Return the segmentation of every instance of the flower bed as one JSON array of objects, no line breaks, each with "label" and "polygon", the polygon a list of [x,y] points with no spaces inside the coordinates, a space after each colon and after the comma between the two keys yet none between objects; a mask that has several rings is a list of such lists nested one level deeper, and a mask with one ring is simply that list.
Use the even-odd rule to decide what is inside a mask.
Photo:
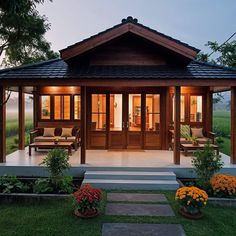
[{"label": "flower bed", "polygon": [[222,197],[235,198],[236,196],[236,177],[231,175],[221,174],[217,174],[212,177],[210,182],[213,190],[213,194],[218,197]]}]

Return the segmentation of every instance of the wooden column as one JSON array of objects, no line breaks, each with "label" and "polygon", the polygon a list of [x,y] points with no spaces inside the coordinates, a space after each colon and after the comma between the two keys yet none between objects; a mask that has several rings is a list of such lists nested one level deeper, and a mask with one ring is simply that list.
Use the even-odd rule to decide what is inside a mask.
[{"label": "wooden column", "polygon": [[25,148],[25,100],[24,87],[19,87],[19,93],[18,91],[19,96],[18,101],[18,110],[19,108],[18,115],[18,124],[19,128],[18,135],[18,141],[19,139],[18,146],[19,150],[24,150]]},{"label": "wooden column", "polygon": [[231,90],[231,164],[236,164],[236,87],[232,87]]},{"label": "wooden column", "polygon": [[32,94],[33,96],[33,122],[34,130],[37,126],[38,118],[38,105],[39,107],[38,102],[38,97],[36,92],[34,90]]},{"label": "wooden column", "polygon": [[86,88],[85,86],[81,86],[81,94],[80,92],[81,98],[81,119],[80,128],[81,146],[81,164],[85,164],[86,162]]},{"label": "wooden column", "polygon": [[206,97],[206,118],[205,116],[206,122],[206,131],[212,131],[213,117],[213,93],[214,92],[210,91],[210,87],[208,87]]},{"label": "wooden column", "polygon": [[174,107],[175,107],[174,112],[174,153],[173,151],[174,159],[174,164],[180,164],[180,98],[181,90],[180,86],[176,86],[175,88],[175,92]]},{"label": "wooden column", "polygon": [[6,105],[2,103],[5,101],[5,88],[2,86],[0,86],[0,163],[6,162]]}]

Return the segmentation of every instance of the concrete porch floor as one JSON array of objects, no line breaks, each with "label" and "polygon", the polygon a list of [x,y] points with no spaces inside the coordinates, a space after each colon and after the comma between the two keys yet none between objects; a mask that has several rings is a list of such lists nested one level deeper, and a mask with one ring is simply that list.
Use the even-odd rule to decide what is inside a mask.
[{"label": "concrete porch floor", "polygon": [[[191,163],[192,156],[185,157],[181,152],[181,165],[173,165],[173,151],[157,150],[123,151],[97,150],[86,150],[86,164],[82,165],[80,163],[80,150],[77,151],[73,151],[72,156],[70,156],[70,161],[71,167],[66,174],[76,177],[84,178],[83,177],[86,170],[95,171],[97,170],[102,171],[147,171],[174,172],[178,178],[191,178],[195,176],[193,170]],[[30,177],[35,176],[48,176],[49,174],[45,166],[39,165],[41,163],[47,152],[45,151],[36,152],[32,149],[32,156],[28,156],[28,147],[22,151],[17,151],[7,156],[6,163],[0,163],[0,175],[8,174],[9,175],[26,176]],[[230,164],[230,157],[221,153],[224,166],[220,172],[236,175],[236,165]]]},{"label": "concrete porch floor", "polygon": [[[126,150],[122,151],[100,150],[86,150],[86,165],[80,165],[80,150],[77,151],[73,151],[70,157],[70,162],[71,166],[75,167],[79,166],[90,166],[123,167],[176,167],[174,168],[183,167],[192,167],[191,162],[192,156],[184,156],[181,152],[181,164],[177,165],[173,164],[173,152],[164,150]],[[24,150],[18,150],[14,152],[7,156],[6,163],[0,164],[0,166],[39,166],[48,151],[42,151],[42,150],[35,152],[32,148],[32,156],[29,156],[28,151],[28,147]],[[222,159],[224,163],[224,167],[232,167],[236,168],[236,165],[230,164],[230,157],[226,155],[221,153]]]}]

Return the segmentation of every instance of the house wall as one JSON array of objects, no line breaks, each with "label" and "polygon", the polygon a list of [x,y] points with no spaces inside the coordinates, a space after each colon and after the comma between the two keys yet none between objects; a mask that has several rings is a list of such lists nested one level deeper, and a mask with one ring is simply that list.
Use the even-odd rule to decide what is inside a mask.
[{"label": "house wall", "polygon": [[[99,87],[88,88],[87,99],[87,144],[87,148],[92,149],[108,149],[108,144],[109,134],[107,134],[107,130],[100,132],[91,130],[91,95],[95,93],[108,94],[118,93],[122,93],[126,92],[134,94],[140,93],[141,94],[150,94],[155,93],[160,94],[161,103],[160,106],[160,128],[160,145],[156,146],[152,143],[157,137],[150,132],[145,132],[142,143],[141,148],[148,149],[168,149],[170,140],[169,139],[169,134],[168,130],[173,128],[173,124],[172,117],[173,111],[172,104],[174,91],[173,87],[155,87],[150,90],[150,88],[141,87],[136,89],[132,88],[123,88],[113,87],[105,88]],[[193,127],[202,127],[205,131],[208,129],[207,124],[207,116],[206,118],[207,110],[206,98],[208,90],[207,87],[182,87],[181,92],[185,97],[185,113],[189,115],[190,106],[189,101],[191,95],[201,95],[203,100],[203,105],[202,109],[203,113],[203,118],[202,122],[190,122],[188,115],[186,115],[184,124],[189,124]],[[80,87],[75,87],[70,86],[66,87],[37,87],[36,97],[38,100],[38,104],[40,104],[39,99],[40,95],[71,95],[80,94]],[[80,120],[73,120],[73,118],[69,120],[64,121],[48,120],[44,120],[40,119],[39,106],[36,113],[37,118],[36,127],[63,127],[80,126]],[[150,147],[145,147],[145,141],[149,142]],[[114,116],[114,114],[109,114],[108,121],[110,123],[110,116]],[[130,102],[129,109],[132,109],[132,102]],[[107,104],[107,114],[109,109],[110,110]],[[115,123],[122,123],[116,120]],[[141,128],[144,132],[145,127]],[[118,118],[121,116],[115,116]],[[73,117],[73,114],[70,115]]]}]

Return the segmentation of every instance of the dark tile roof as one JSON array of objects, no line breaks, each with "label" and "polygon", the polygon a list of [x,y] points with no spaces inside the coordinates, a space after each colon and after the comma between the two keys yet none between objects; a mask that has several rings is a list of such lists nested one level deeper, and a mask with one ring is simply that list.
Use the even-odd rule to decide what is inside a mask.
[{"label": "dark tile roof", "polygon": [[188,44],[176,39],[164,34],[160,32],[150,28],[142,24],[138,23],[138,20],[133,18],[133,17],[130,16],[126,18],[128,19],[123,19],[121,23],[114,26],[90,37],[85,39],[81,41],[71,45],[59,51],[62,52],[68,49],[83,43],[98,36],[113,30],[125,24],[130,23],[140,26],[143,28],[168,39],[173,41],[184,46],[196,51],[199,52],[200,50]]},{"label": "dark tile roof", "polygon": [[0,70],[0,80],[7,78],[11,79],[14,78],[20,79],[29,78],[39,78],[46,79],[51,78],[64,79],[77,78],[81,79],[86,78],[132,78],[153,78],[160,79],[164,78],[173,79],[195,79],[193,78],[202,79],[236,79],[236,70],[229,68],[196,61],[191,62],[187,67],[161,66],[89,66],[91,67],[85,66],[78,67],[75,69],[69,68],[67,64],[61,59],[55,59],[57,60],[52,60],[41,63],[33,64],[26,66],[24,66]]}]

